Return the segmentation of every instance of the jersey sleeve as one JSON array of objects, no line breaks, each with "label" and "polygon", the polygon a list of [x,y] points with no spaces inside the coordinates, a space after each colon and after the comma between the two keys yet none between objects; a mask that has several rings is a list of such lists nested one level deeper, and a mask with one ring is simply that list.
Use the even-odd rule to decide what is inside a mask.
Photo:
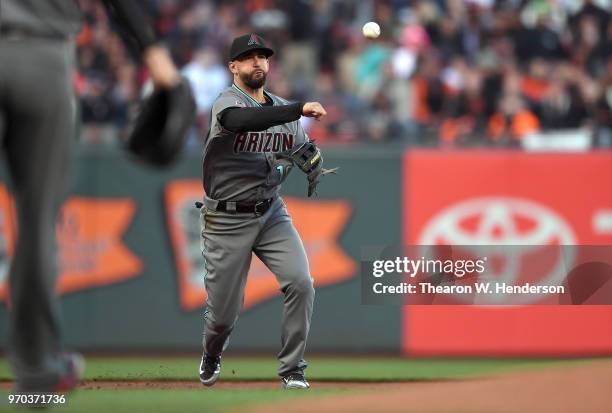
[{"label": "jersey sleeve", "polygon": [[240,98],[240,97],[230,92],[224,92],[217,98],[213,105],[212,110],[212,117],[218,121],[216,122],[220,122],[220,115],[226,110],[230,108],[243,108],[247,106]]},{"label": "jersey sleeve", "polygon": [[262,131],[272,127],[296,121],[302,116],[302,110],[303,104],[298,102],[290,105],[256,107],[242,108],[229,108],[224,110],[218,118],[225,128],[234,132],[257,131]]}]

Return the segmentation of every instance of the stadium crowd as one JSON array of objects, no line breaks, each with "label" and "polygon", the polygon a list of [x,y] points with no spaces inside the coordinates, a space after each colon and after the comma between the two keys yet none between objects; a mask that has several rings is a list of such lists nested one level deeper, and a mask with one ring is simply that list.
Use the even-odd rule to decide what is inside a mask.
[{"label": "stadium crowd", "polygon": [[[272,43],[277,53],[272,59],[268,90],[293,100],[319,100],[329,112],[325,121],[304,123],[310,136],[321,143],[386,142],[393,141],[416,145],[515,146],[525,137],[538,132],[573,130],[587,131],[595,146],[612,146],[612,0],[239,0],[145,0],[146,6],[158,33],[195,90],[200,120],[189,141],[188,150],[199,151],[208,126],[211,103],[230,80],[226,64],[227,49],[233,37],[249,32],[256,32]],[[114,31],[98,1],[80,0],[87,20],[78,38],[78,73],[74,76],[83,120],[82,137],[87,142],[114,145],[121,139],[147,76]],[[381,25],[382,35],[374,41],[361,36],[361,26],[372,19]]]}]

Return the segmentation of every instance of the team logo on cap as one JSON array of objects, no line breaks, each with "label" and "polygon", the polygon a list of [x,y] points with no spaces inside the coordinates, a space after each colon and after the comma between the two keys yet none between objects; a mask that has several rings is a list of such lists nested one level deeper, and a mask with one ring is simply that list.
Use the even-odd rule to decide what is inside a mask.
[{"label": "team logo on cap", "polygon": [[250,38],[248,42],[248,46],[255,45],[261,45],[259,38],[254,34],[251,34]]}]

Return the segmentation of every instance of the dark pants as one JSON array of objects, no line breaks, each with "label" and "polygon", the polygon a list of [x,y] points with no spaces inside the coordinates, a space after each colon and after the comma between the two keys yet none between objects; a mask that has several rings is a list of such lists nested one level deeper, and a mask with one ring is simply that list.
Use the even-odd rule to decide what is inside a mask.
[{"label": "dark pants", "polygon": [[3,152],[12,180],[12,191],[16,200],[16,216],[18,236],[10,273],[10,331],[9,352],[16,379],[22,382],[43,382],[61,374],[62,364],[58,356],[62,350],[58,312],[58,301],[55,294],[57,271],[56,222],[58,207],[65,188],[71,145],[74,138],[74,103],[71,79],[73,63],[73,46],[71,42],[59,40],[3,38],[0,34],[0,130]]}]

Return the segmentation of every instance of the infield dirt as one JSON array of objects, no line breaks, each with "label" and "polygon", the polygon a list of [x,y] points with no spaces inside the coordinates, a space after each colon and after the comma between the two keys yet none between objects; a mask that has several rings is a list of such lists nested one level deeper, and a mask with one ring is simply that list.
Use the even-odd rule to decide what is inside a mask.
[{"label": "infield dirt", "polygon": [[[313,389],[336,390],[326,394],[304,393],[294,395],[311,395],[291,402],[258,400],[246,401],[235,407],[235,412],[261,413],[277,412],[290,413],[320,413],[377,412],[384,413],[407,412],[432,413],[525,413],[529,412],[548,413],[607,413],[612,411],[612,361],[608,359],[595,360],[569,365],[552,365],[507,373],[496,372],[486,375],[435,380],[430,379],[422,380],[374,382],[352,381],[311,381]],[[93,379],[81,383],[79,395],[98,394],[96,390],[134,390],[136,395],[139,390],[191,390],[203,395],[228,394],[222,390],[271,390],[280,389],[279,380],[222,380],[211,388],[205,388],[197,380],[115,380]],[[12,382],[0,382],[0,390],[10,390]]]},{"label": "infield dirt", "polygon": [[258,406],[248,410],[249,413],[265,413],[281,411],[285,413],[332,413],[379,412],[384,413],[407,412],[432,413],[523,413],[528,412],[549,413],[608,413],[612,411],[612,362],[602,361],[579,366],[565,367],[554,367],[542,370],[507,374],[467,380],[386,384],[357,394],[332,395],[297,403],[272,403]]}]

